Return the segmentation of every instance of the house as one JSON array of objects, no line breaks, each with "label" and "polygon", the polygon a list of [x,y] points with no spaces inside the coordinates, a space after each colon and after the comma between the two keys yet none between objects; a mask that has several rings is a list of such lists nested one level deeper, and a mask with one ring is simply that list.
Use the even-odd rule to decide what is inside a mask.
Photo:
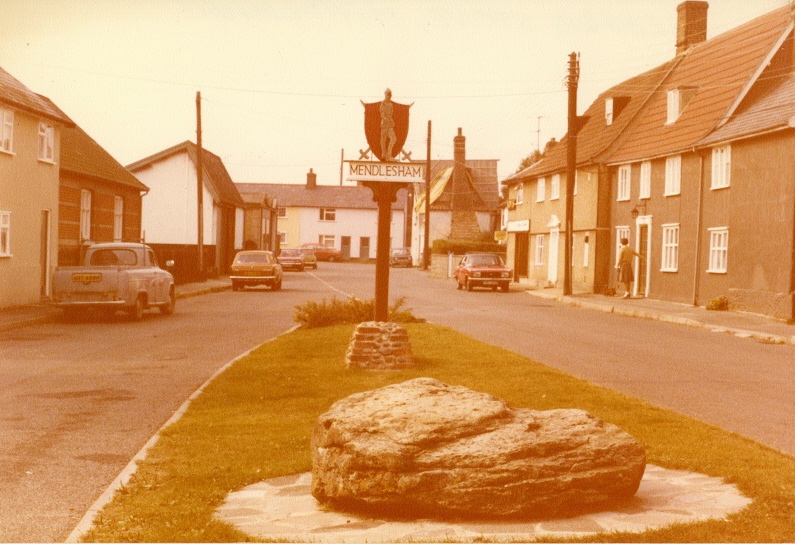
[{"label": "house", "polygon": [[[713,38],[706,40],[708,3],[688,0],[677,6],[676,56],[662,65],[603,92],[586,111],[577,134],[577,176],[575,181],[572,276],[575,289],[604,293],[616,283],[615,268],[620,240],[625,237],[644,256],[635,263],[634,295],[699,305],[725,295],[733,308],[792,320],[795,288],[795,164],[793,157],[795,107],[793,21],[790,7],[778,9]],[[523,259],[528,258],[526,281],[543,286],[557,286],[562,267],[560,187],[565,183],[564,159],[568,137],[544,154],[542,160],[504,181],[509,193],[509,256],[521,272]]]},{"label": "house", "polygon": [[0,67],[0,185],[0,307],[5,307],[37,303],[49,296],[51,274],[58,261],[57,233],[59,198],[59,168],[62,129],[73,126],[73,122],[48,99],[33,92]]},{"label": "house", "polygon": [[[611,181],[613,242],[625,236],[646,259],[636,264],[635,295],[701,305],[725,295],[733,308],[792,320],[795,285],[795,183],[793,74],[793,19],[790,7],[783,7],[711,39],[685,43],[679,35],[675,67],[642,112],[631,133],[608,160]],[[683,18],[691,17],[689,36],[706,36],[706,2],[685,2],[679,6],[679,28],[682,33]]]},{"label": "house", "polygon": [[[466,155],[466,139],[460,128],[454,139],[454,155],[452,160],[433,161],[431,166],[429,238],[429,247],[438,239],[461,241],[493,241],[493,235],[499,224],[499,208],[500,198],[496,159],[467,160]],[[411,248],[414,261],[420,262],[424,246],[426,193],[424,186],[418,184],[414,189],[414,194],[418,195],[413,208]]]},{"label": "house", "polygon": [[[611,252],[610,221],[610,183],[605,160],[626,135],[628,129],[674,65],[673,61],[617,85],[601,94],[579,119],[573,209],[572,255],[572,290],[582,292],[602,292],[608,287]],[[515,281],[538,287],[562,287],[565,258],[565,229],[567,150],[570,141],[567,135],[559,143],[553,138],[546,146],[539,161],[502,181],[507,192],[506,199],[508,214],[504,227],[507,232],[507,262],[514,269]]]},{"label": "house", "polygon": [[62,129],[59,194],[58,253],[58,265],[76,265],[82,262],[83,250],[87,244],[95,242],[128,241],[141,241],[142,194],[149,189],[112,157],[77,125]]},{"label": "house", "polygon": [[[175,260],[174,275],[177,282],[201,281],[207,277],[227,273],[236,251],[243,248],[243,201],[220,158],[206,149],[202,149],[200,166],[197,146],[189,140],[133,163],[127,167],[140,181],[150,188],[143,204],[142,228],[145,241],[153,247],[161,261]],[[198,213],[199,197],[197,174],[200,167],[202,174],[202,214]],[[199,217],[202,224],[202,236],[199,240]]]},{"label": "house", "polygon": [[[340,249],[343,258],[374,259],[377,243],[378,209],[371,189],[361,186],[318,185],[316,173],[310,168],[305,184],[274,184],[236,183],[238,190],[242,195],[269,195],[275,203],[278,213],[277,229],[280,247],[297,247],[305,243],[315,243]],[[392,207],[392,218],[390,232],[390,247],[404,247],[404,222],[406,202],[406,190],[400,190]]]}]

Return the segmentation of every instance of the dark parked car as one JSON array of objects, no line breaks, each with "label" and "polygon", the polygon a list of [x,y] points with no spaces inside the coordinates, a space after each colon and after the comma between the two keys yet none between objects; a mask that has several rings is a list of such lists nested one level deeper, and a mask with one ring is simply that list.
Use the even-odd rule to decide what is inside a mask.
[{"label": "dark parked car", "polygon": [[318,260],[314,250],[311,248],[301,248],[301,251],[304,257],[305,266],[310,268],[317,269],[318,265]]},{"label": "dark parked car", "polygon": [[401,266],[408,267],[413,267],[413,259],[410,252],[410,248],[393,248],[390,252],[389,264],[393,267],[397,267]]},{"label": "dark parked car", "polygon": [[231,267],[230,277],[233,291],[240,290],[247,286],[266,285],[275,291],[281,289],[283,277],[282,268],[271,251],[238,251]]},{"label": "dark parked car", "polygon": [[513,275],[512,270],[506,266],[499,255],[487,253],[471,253],[465,255],[459,263],[454,273],[458,289],[466,288],[469,292],[475,287],[490,288],[495,291],[498,287],[504,292],[508,292],[510,283]]},{"label": "dark parked car", "polygon": [[284,270],[294,270],[303,271],[306,265],[304,255],[301,249],[293,248],[284,248],[279,252],[278,260]]},{"label": "dark parked car", "polygon": [[306,248],[313,249],[318,261],[328,261],[332,262],[341,260],[341,253],[338,249],[331,247],[318,244],[307,243],[301,245],[301,248]]}]

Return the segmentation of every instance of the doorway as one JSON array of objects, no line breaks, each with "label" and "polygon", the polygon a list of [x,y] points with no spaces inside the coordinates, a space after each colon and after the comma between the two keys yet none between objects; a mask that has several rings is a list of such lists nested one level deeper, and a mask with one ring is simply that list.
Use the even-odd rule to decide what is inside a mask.
[{"label": "doorway", "polygon": [[45,298],[49,297],[50,291],[50,210],[41,210],[41,239],[40,246],[41,250],[40,261],[40,271],[41,275],[40,282],[40,294],[41,298]]},{"label": "doorway", "polygon": [[347,260],[350,258],[351,244],[351,236],[341,236],[341,255],[342,259]]},{"label": "doorway", "polygon": [[649,291],[649,275],[651,256],[651,242],[650,238],[651,232],[651,216],[638,217],[636,228],[637,236],[637,246],[636,250],[640,255],[644,256],[644,260],[635,257],[635,270],[637,270],[634,292],[635,297],[641,295],[647,298]]},{"label": "doorway", "polygon": [[370,256],[370,237],[360,237],[360,247],[359,258],[365,260],[369,260]]},{"label": "doorway", "polygon": [[559,227],[554,227],[550,232],[549,253],[548,272],[548,276],[547,280],[549,284],[556,285],[558,280],[558,265],[559,243],[559,237],[560,231]]},{"label": "doorway", "polygon": [[518,281],[519,278],[528,278],[528,272],[529,238],[529,232],[516,232],[515,235],[514,260],[514,281]]}]

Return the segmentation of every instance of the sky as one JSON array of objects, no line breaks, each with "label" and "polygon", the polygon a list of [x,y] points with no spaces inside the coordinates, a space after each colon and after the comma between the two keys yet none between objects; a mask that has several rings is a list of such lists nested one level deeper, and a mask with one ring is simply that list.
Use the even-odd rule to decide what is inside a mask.
[{"label": "sky", "polygon": [[[414,160],[426,160],[428,121],[431,125],[431,160],[452,159],[454,136],[461,127],[468,159],[497,159],[500,181],[515,172],[521,160],[552,138],[563,138],[567,125],[567,72],[570,52],[581,55],[577,102],[580,115],[605,89],[664,63],[675,55],[677,0],[124,0],[0,0],[0,66],[30,89],[51,99],[122,165],[129,164],[187,140],[196,141],[196,96],[201,93],[202,146],[220,156],[235,183],[304,183],[311,168],[322,185],[340,184],[342,160],[357,159],[368,146],[364,133],[364,102],[379,102],[390,87],[393,101],[411,105],[408,137],[404,148]],[[708,12],[708,39],[763,14],[788,4],[788,0],[711,0]]]}]

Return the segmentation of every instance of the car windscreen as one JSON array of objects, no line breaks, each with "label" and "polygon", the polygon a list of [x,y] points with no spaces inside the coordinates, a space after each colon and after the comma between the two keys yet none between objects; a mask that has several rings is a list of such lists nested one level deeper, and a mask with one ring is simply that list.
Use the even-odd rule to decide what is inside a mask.
[{"label": "car windscreen", "polygon": [[137,264],[137,256],[134,251],[127,249],[101,249],[93,252],[90,258],[90,265],[95,266],[133,266]]},{"label": "car windscreen", "polygon": [[469,264],[472,266],[496,266],[501,264],[501,263],[498,257],[494,255],[475,255],[469,257]]},{"label": "car windscreen", "polygon": [[267,264],[271,262],[270,255],[266,254],[242,254],[237,257],[236,262],[243,264],[256,263],[263,264]]}]

